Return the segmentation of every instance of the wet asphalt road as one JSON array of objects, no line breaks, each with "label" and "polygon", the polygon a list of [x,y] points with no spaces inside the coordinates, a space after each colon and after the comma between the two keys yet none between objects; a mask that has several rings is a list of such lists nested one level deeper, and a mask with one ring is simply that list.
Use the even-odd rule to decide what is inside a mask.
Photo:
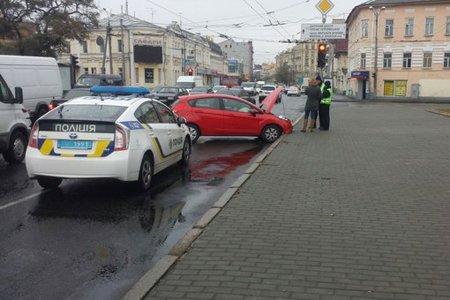
[{"label": "wet asphalt road", "polygon": [[[190,164],[186,167],[173,167],[155,176],[151,191],[147,193],[136,192],[133,185],[112,180],[65,180],[58,191],[44,192],[36,182],[27,178],[25,164],[9,165],[0,159],[0,293],[2,299],[120,299],[142,275],[182,237],[224,192],[249,166],[259,153],[268,147],[255,139],[241,138],[201,138],[194,146]],[[294,120],[300,116],[304,105],[304,97],[283,97],[283,101],[274,107],[274,114],[282,114]]]}]

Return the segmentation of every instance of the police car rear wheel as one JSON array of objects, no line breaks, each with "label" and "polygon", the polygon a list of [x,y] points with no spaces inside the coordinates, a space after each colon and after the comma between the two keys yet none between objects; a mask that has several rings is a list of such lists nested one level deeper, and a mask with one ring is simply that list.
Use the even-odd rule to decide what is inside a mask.
[{"label": "police car rear wheel", "polygon": [[40,186],[44,188],[45,189],[54,189],[58,187],[61,183],[62,182],[62,178],[56,177],[49,177],[41,176],[43,177],[38,177],[37,180]]},{"label": "police car rear wheel", "polygon": [[191,146],[188,139],[186,138],[184,143],[183,148],[182,158],[180,162],[183,165],[187,165],[189,161],[191,153]]},{"label": "police car rear wheel", "polygon": [[192,138],[192,142],[193,144],[197,141],[200,136],[200,131],[199,127],[193,124],[187,124],[187,125],[189,128],[190,133]]},{"label": "police car rear wheel", "polygon": [[142,160],[140,170],[138,182],[139,188],[144,191],[148,190],[149,189],[151,185],[151,181],[153,174],[153,162],[151,158],[147,153]]}]

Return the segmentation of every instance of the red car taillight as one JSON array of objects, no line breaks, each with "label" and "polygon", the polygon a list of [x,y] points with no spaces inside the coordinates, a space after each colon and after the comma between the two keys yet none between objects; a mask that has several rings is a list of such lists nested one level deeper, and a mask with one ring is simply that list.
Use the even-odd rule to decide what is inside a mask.
[{"label": "red car taillight", "polygon": [[38,148],[38,135],[39,127],[38,122],[35,122],[35,123],[32,128],[31,131],[29,140],[28,147],[37,148]]},{"label": "red car taillight", "polygon": [[115,135],[115,141],[114,150],[116,151],[120,151],[127,150],[128,148],[129,142],[128,135],[128,131],[123,128],[119,126],[116,126]]}]

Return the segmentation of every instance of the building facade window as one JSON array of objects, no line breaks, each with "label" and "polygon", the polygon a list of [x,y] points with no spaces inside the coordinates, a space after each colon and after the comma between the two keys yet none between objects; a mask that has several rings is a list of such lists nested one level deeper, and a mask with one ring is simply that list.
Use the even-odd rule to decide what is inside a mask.
[{"label": "building facade window", "polygon": [[362,20],[361,27],[361,37],[363,38],[367,38],[368,36],[368,28],[369,24],[368,20]]},{"label": "building facade window", "polygon": [[385,53],[383,59],[383,68],[391,68],[392,64],[392,54],[390,53]]},{"label": "building facade window", "polygon": [[96,67],[92,67],[91,70],[91,74],[97,74],[97,68]]},{"label": "building facade window", "polygon": [[411,68],[412,54],[410,53],[404,53],[403,56],[403,68]]},{"label": "building facade window", "polygon": [[444,62],[443,67],[446,68],[450,68],[450,52],[448,52],[444,54]]},{"label": "building facade window", "polygon": [[88,50],[87,41],[82,41],[81,44],[83,52],[84,53],[88,53]]},{"label": "building facade window", "polygon": [[431,68],[432,66],[432,53],[430,52],[426,52],[428,53],[424,53],[423,60],[423,67],[426,68]]},{"label": "building facade window", "polygon": [[123,79],[123,74],[122,69],[120,66],[118,69],[119,74]]},{"label": "building facade window", "polygon": [[407,88],[407,81],[405,80],[396,80],[394,81],[390,80],[386,80],[388,81],[384,81],[384,96],[406,96]]},{"label": "building facade window", "polygon": [[446,19],[446,35],[450,35],[450,16],[447,16]]},{"label": "building facade window", "polygon": [[89,69],[87,68],[83,68],[84,72],[84,74],[89,74]]},{"label": "building facade window", "polygon": [[122,52],[123,48],[122,50],[123,45],[122,44],[122,40],[120,39],[117,40],[118,52]]},{"label": "building facade window", "polygon": [[425,26],[425,35],[428,36],[433,35],[434,33],[434,17],[426,17]]},{"label": "building facade window", "polygon": [[152,68],[146,68],[144,69],[145,77],[144,79],[145,83],[154,83],[154,69]]},{"label": "building facade window", "polygon": [[360,67],[361,69],[365,69],[366,67],[366,55],[365,53],[361,53],[360,60]]},{"label": "building facade window", "polygon": [[392,19],[386,19],[385,24],[385,37],[393,37],[394,24],[394,20]]},{"label": "building facade window", "polygon": [[414,18],[407,18],[405,21],[405,36],[413,36],[414,32]]}]

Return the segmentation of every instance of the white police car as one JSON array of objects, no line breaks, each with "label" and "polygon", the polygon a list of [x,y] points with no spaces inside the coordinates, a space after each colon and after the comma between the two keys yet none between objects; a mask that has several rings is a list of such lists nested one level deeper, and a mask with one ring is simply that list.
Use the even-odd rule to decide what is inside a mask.
[{"label": "white police car", "polygon": [[[143,190],[149,189],[153,175],[178,162],[188,163],[191,152],[191,138],[184,119],[177,117],[167,106],[156,100],[141,97],[149,92],[146,88],[134,87],[97,86],[92,88],[92,93],[99,96],[87,96],[73,99],[59,106],[37,120],[32,129],[26,154],[26,166],[29,177],[37,179],[42,188],[57,188],[64,178],[114,178],[124,181],[137,181],[139,187]],[[104,93],[116,96],[101,96]]]}]

